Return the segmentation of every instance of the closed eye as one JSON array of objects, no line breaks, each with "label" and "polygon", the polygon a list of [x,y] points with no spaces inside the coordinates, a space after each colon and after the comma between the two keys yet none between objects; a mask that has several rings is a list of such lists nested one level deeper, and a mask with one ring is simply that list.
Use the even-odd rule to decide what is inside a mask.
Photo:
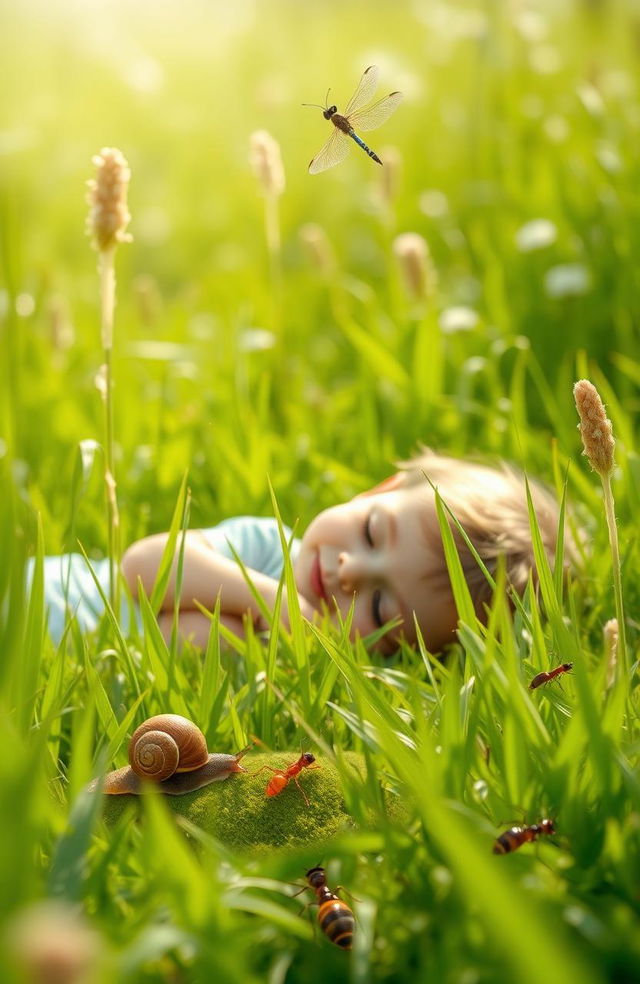
[{"label": "closed eye", "polygon": [[381,590],[374,590],[372,598],[372,614],[374,623],[377,628],[381,628],[384,623],[381,613]]},{"label": "closed eye", "polygon": [[370,547],[374,546],[373,538],[371,528],[371,514],[369,513],[365,519],[364,528],[364,534],[365,540]]}]

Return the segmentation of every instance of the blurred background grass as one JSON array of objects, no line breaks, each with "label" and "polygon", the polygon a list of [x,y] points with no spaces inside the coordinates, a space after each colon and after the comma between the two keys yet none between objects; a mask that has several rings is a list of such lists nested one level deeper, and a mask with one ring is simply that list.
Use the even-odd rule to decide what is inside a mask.
[{"label": "blurred background grass", "polygon": [[[80,901],[119,957],[104,980],[322,980],[450,981],[609,980],[628,984],[638,967],[637,687],[629,690],[626,717],[616,696],[602,711],[602,625],[613,613],[610,566],[598,488],[581,457],[572,381],[587,374],[603,393],[618,442],[616,482],[632,663],[636,660],[639,568],[636,525],[640,472],[634,441],[638,409],[639,12],[633,3],[367,2],[28,2],[0,8],[0,346],[1,528],[2,729],[15,754],[2,764],[1,914],[48,893]],[[118,492],[124,541],[170,525],[181,480],[189,469],[192,526],[240,513],[270,514],[269,475],[285,522],[306,524],[317,511],[381,479],[421,441],[453,454],[504,456],[559,486],[569,463],[569,493],[588,532],[590,564],[564,604],[564,620],[543,621],[510,629],[500,608],[487,641],[467,632],[448,667],[404,656],[397,667],[370,667],[363,651],[307,637],[304,688],[283,701],[264,687],[265,655],[254,639],[229,662],[156,652],[151,638],[135,639],[126,662],[108,624],[90,639],[73,632],[58,652],[42,639],[37,591],[26,615],[17,602],[23,552],[35,551],[38,514],[46,553],[83,546],[100,555],[107,541],[101,468],[76,472],[79,441],[102,440],[102,409],[94,378],[101,361],[95,256],[84,233],[86,180],[101,146],[118,146],[130,162],[133,244],[118,248],[115,383]],[[180,709],[208,722],[210,746],[227,750],[267,723],[273,746],[299,747],[301,717],[316,740],[369,753],[370,785],[353,796],[374,808],[376,775],[409,797],[415,812],[408,837],[381,823],[374,836],[331,846],[341,876],[360,895],[360,948],[350,965],[326,946],[319,961],[305,924],[268,899],[285,897],[282,881],[255,886],[250,878],[296,879],[317,852],[266,860],[256,872],[207,841],[196,864],[161,813],[149,806],[148,841],[130,824],[112,840],[91,832],[97,819],[79,794],[138,694],[130,668],[144,667],[144,712],[167,710],[163,674],[169,665]],[[384,173],[355,148],[339,168],[311,178],[306,167],[329,133],[320,112],[299,105],[331,98],[344,107],[366,65],[380,66],[381,94],[400,88],[406,100],[370,142],[397,175],[397,188],[385,191]],[[249,137],[264,128],[280,143],[287,184],[279,203],[282,244],[280,294],[264,239],[264,203],[249,164]],[[539,812],[557,810],[566,840],[514,858],[509,876],[486,859],[495,828]],[[438,281],[426,303],[408,294],[392,244],[405,230],[422,234],[429,245]],[[592,671],[545,693],[533,711],[522,673],[547,668],[552,653]],[[285,645],[273,673],[288,695],[300,658]],[[321,267],[308,242],[324,244],[329,266]],[[236,962],[209,942],[230,938]],[[165,858],[180,858],[166,885]]]},{"label": "blurred background grass", "polygon": [[[5,322],[15,354],[8,389],[17,389],[16,443],[53,514],[60,516],[60,454],[68,461],[79,437],[95,434],[100,411],[92,384],[97,354],[95,262],[82,233],[91,156],[103,145],[120,146],[133,169],[130,198],[135,245],[119,251],[116,430],[126,464],[120,471],[122,496],[134,475],[136,499],[146,484],[154,499],[152,524],[162,528],[171,516],[173,491],[187,464],[199,470],[214,499],[196,497],[196,517],[233,510],[239,475],[219,447],[221,410],[254,480],[242,479],[251,510],[266,506],[265,467],[277,475],[293,455],[301,484],[312,475],[314,488],[283,508],[304,518],[336,496],[317,487],[323,458],[352,467],[345,491],[388,470],[391,459],[425,440],[465,454],[473,448],[527,458],[530,422],[562,438],[567,452],[576,450],[570,389],[578,349],[586,352],[636,409],[635,383],[621,368],[621,356],[634,357],[634,304],[637,293],[637,28],[633,7],[603,3],[541,4],[238,3],[133,4],[129,3],[12,4],[3,11],[2,219]],[[348,313],[411,368],[413,321],[389,247],[395,232],[415,229],[427,238],[439,276],[438,311],[465,306],[475,314],[441,341],[449,363],[443,392],[417,393],[371,373],[334,316],[328,292],[300,242],[300,229],[310,222],[323,226],[337,259],[332,279],[344,289]],[[305,167],[328,133],[324,119],[299,103],[323,100],[327,87],[343,105],[369,63],[381,65],[382,91],[401,88],[407,98],[398,113],[370,142],[380,150],[393,143],[402,159],[400,187],[390,206],[381,197],[382,172],[353,152],[341,168],[311,179]],[[279,346],[254,331],[273,328],[259,189],[248,165],[248,137],[257,128],[267,128],[281,145],[288,186],[281,200],[284,277]],[[523,345],[549,392],[525,370],[516,435],[511,404],[514,364]],[[296,439],[252,448],[259,401],[261,427]],[[46,525],[48,550],[61,547],[55,522]],[[132,391],[145,412],[130,413]],[[526,224],[543,219],[542,234]],[[150,340],[184,347],[164,350]],[[159,501],[157,484],[172,491]],[[343,427],[355,416],[364,426]]]}]

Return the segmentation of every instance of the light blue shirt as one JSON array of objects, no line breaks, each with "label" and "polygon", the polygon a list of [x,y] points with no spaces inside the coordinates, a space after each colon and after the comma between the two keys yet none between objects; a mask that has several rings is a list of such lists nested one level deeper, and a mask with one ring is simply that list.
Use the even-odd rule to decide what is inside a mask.
[{"label": "light blue shirt", "polygon": [[[44,597],[50,635],[55,643],[59,643],[70,616],[74,614],[83,632],[94,630],[104,611],[104,604],[86,560],[81,554],[44,557]],[[265,518],[242,516],[224,520],[215,527],[201,530],[205,539],[216,551],[232,559],[235,553],[247,568],[263,573],[277,580],[281,577],[284,559],[277,522],[274,518]],[[91,568],[105,596],[109,594],[109,563],[107,558],[91,562]],[[292,561],[297,557],[300,541],[293,538],[288,527],[283,528]],[[126,633],[129,621],[127,606],[124,604],[119,620],[122,629]],[[27,565],[27,585],[31,584],[34,562],[32,557]]]}]

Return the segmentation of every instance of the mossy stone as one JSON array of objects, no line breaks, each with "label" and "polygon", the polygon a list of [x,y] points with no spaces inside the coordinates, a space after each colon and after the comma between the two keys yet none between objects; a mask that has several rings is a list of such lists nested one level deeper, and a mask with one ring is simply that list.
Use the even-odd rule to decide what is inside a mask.
[{"label": "mossy stone", "polygon": [[[266,797],[266,786],[272,774],[265,768],[259,775],[253,774],[263,767],[281,768],[294,762],[300,753],[252,754],[244,763],[249,772],[235,774],[226,779],[182,796],[166,796],[166,804],[177,814],[184,817],[231,848],[253,852],[277,848],[306,845],[313,841],[324,841],[347,829],[353,829],[355,824],[345,805],[340,772],[328,759],[317,758],[318,769],[304,769],[297,777],[309,801],[308,807],[300,791],[293,780],[276,796]],[[137,797],[129,795],[105,796],[104,816],[107,823],[115,822]],[[343,759],[362,778],[365,774],[365,760],[361,754],[346,751]]]}]

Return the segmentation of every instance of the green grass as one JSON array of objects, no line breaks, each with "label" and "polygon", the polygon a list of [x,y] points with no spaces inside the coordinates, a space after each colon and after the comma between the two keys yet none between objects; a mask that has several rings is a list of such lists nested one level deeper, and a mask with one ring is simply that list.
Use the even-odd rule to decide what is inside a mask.
[{"label": "green grass", "polygon": [[[192,982],[440,982],[444,984],[627,983],[640,975],[640,823],[638,646],[640,465],[635,443],[640,375],[637,336],[640,256],[637,19],[632,9],[605,3],[538,4],[528,16],[506,4],[262,3],[30,3],[0,13],[4,92],[0,110],[0,710],[0,924],[0,956],[11,984],[12,921],[39,899],[56,898],[78,906],[98,936],[100,984]],[[165,644],[152,618],[158,592],[142,610],[142,628],[125,635],[110,614],[91,635],[71,623],[59,648],[47,639],[38,564],[29,598],[23,594],[24,558],[74,549],[99,557],[107,550],[102,408],[93,380],[101,360],[96,260],[83,231],[91,156],[104,145],[120,147],[131,165],[132,244],[119,248],[114,360],[116,465],[123,544],[148,532],[172,528],[171,552],[180,549],[180,530],[239,514],[274,515],[302,529],[315,513],[382,480],[421,441],[451,454],[506,458],[554,485],[586,531],[583,567],[565,589],[554,571],[542,570],[540,599],[529,593],[511,618],[499,589],[486,628],[477,625],[452,549],[447,552],[462,623],[458,643],[442,661],[421,648],[384,663],[328,626],[311,628],[293,616],[292,631],[228,647],[215,632],[206,654]],[[354,829],[321,845],[313,840],[256,857],[237,850],[154,799],[108,828],[84,786],[98,771],[125,764],[126,736],[145,717],[167,710],[198,721],[212,750],[240,749],[253,734],[283,756],[307,747],[335,764]],[[358,149],[336,170],[311,178],[305,168],[328,132],[319,111],[299,107],[331,93],[343,105],[365,66],[380,64],[383,90],[403,89],[406,101],[370,145],[395,145],[404,162],[396,197],[383,203],[379,170]],[[611,560],[599,481],[582,458],[571,385],[585,375],[599,387],[617,438],[614,490],[619,527],[629,666],[610,686],[602,628],[615,611]],[[354,952],[344,955],[315,932],[309,894],[291,898],[307,867],[319,863],[354,896],[357,928]],[[282,244],[280,275],[266,247],[263,203],[248,164],[249,135],[262,127],[280,142],[288,185],[279,203]],[[423,308],[406,296],[392,246],[395,235],[410,229],[427,237],[438,276],[437,295]],[[506,826],[553,817],[558,834],[503,858],[491,855],[494,838]],[[315,265],[299,233],[308,222],[321,225],[336,259],[330,276]],[[523,252],[515,235],[535,218],[553,222],[556,237],[545,247]],[[553,294],[549,271],[568,264],[584,270],[576,291]],[[533,693],[526,687],[533,674],[570,659],[574,673]],[[477,312],[472,330],[442,331],[442,313],[463,305]],[[346,752],[364,755],[364,780],[350,781]],[[401,828],[389,819],[389,797],[407,813]]]}]

